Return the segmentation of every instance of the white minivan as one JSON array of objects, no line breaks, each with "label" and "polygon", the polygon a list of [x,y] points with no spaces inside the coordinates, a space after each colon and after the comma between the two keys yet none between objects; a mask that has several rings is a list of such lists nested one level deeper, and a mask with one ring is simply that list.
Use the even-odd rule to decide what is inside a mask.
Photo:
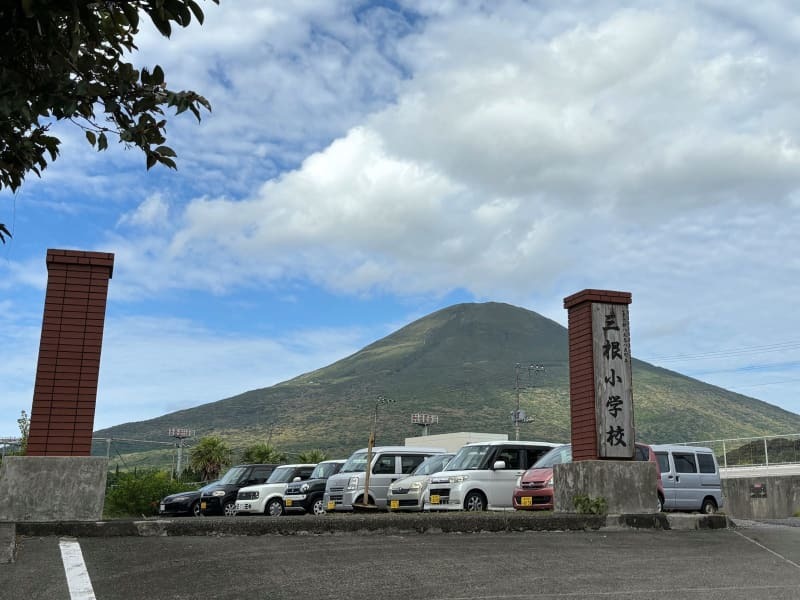
[{"label": "white minivan", "polygon": [[682,445],[665,445],[651,445],[658,460],[664,492],[664,510],[697,511],[707,514],[713,514],[723,507],[723,502],[719,466],[711,448]]},{"label": "white minivan", "polygon": [[490,441],[469,443],[462,447],[442,471],[431,476],[427,501],[424,506],[425,510],[457,510],[480,511],[490,509],[511,509],[514,488],[520,476],[529,468],[545,453],[559,444],[534,441]]},{"label": "white minivan", "polygon": [[[386,507],[388,490],[391,483],[408,475],[429,456],[447,452],[443,448],[402,446],[381,446],[372,448],[372,459],[370,467],[370,479],[367,503],[379,507]],[[347,460],[338,473],[327,480],[324,498],[325,507],[328,512],[339,511],[353,511],[353,503],[363,503],[368,453],[367,447],[357,451]]]}]

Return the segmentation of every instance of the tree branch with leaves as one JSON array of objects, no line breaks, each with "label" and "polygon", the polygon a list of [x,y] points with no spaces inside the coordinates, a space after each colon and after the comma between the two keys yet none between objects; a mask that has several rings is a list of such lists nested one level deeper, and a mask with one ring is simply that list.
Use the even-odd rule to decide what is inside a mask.
[{"label": "tree branch with leaves", "polygon": [[[202,24],[205,15],[195,0],[6,0],[0,7],[0,188],[18,189],[30,171],[38,176],[60,153],[60,140],[50,132],[53,121],[68,120],[84,130],[88,143],[99,151],[107,149],[110,135],[129,147],[136,147],[144,153],[147,170],[159,163],[175,170],[175,152],[166,145],[166,109],[174,108],[176,113],[191,112],[199,122],[202,108],[211,111],[211,105],[204,97],[191,90],[175,91],[168,87],[163,69],[159,66],[137,69],[125,58],[137,48],[134,39],[139,30],[140,16],[148,17],[163,36],[170,37],[174,27],[187,27],[193,19]],[[0,224],[0,241],[11,236],[5,226]]]}]

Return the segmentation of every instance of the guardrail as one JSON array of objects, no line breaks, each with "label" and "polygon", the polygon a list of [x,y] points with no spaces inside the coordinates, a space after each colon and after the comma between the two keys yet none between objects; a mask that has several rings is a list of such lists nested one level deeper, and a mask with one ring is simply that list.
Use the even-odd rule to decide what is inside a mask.
[{"label": "guardrail", "polygon": [[800,464],[800,433],[779,435],[735,438],[700,441],[684,442],[685,445],[690,445],[710,447],[714,452],[720,465],[724,469],[728,468],[757,467],[772,467],[778,465],[789,465]]}]

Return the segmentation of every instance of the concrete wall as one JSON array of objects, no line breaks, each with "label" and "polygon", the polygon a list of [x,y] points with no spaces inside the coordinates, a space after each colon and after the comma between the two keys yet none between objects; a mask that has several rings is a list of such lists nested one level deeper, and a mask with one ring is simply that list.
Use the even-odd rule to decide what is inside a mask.
[{"label": "concrete wall", "polygon": [[92,521],[102,519],[108,463],[108,459],[101,457],[65,457],[13,456],[4,458],[0,471],[0,521]]},{"label": "concrete wall", "polygon": [[439,434],[424,436],[405,438],[405,446],[412,446],[439,447],[445,448],[448,452],[455,452],[468,443],[475,442],[498,441],[504,441],[508,440],[508,434],[502,434],[485,433],[473,432],[455,432],[453,433]]},{"label": "concrete wall", "polygon": [[577,495],[585,495],[594,498],[604,497],[608,504],[608,514],[641,514],[658,512],[657,481],[656,463],[640,461],[605,461],[580,461],[554,466],[554,512],[576,512],[573,500]]},{"label": "concrete wall", "polygon": [[800,475],[789,476],[743,477],[722,479],[722,489],[725,502],[724,510],[732,517],[751,519],[774,518],[784,518],[791,517],[796,511],[800,510]]}]

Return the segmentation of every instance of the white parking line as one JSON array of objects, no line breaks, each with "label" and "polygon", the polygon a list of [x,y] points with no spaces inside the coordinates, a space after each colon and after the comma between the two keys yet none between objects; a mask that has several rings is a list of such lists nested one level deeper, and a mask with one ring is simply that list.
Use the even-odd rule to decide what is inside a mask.
[{"label": "white parking line", "polygon": [[800,569],[800,565],[776,552],[738,531],[734,530],[734,533],[749,541],[759,547],[791,565],[799,569]]},{"label": "white parking line", "polygon": [[59,544],[69,590],[71,600],[96,600],[80,547],[77,541],[73,539],[61,539]]}]

